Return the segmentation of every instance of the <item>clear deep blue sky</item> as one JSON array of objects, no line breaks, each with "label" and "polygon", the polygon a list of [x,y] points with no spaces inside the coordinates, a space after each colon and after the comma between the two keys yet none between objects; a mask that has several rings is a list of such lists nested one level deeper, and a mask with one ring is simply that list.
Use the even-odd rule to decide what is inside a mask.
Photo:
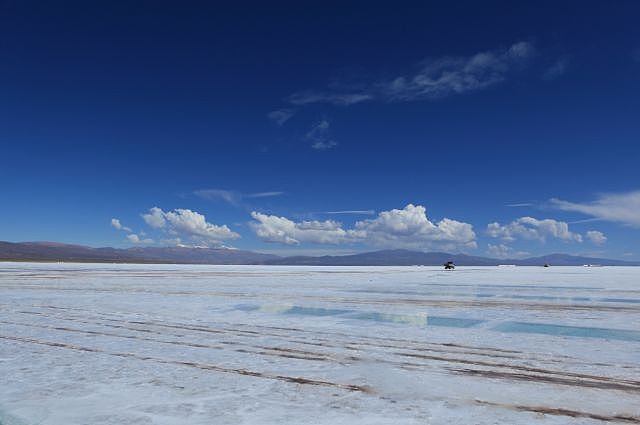
[{"label": "clear deep blue sky", "polygon": [[[221,245],[272,252],[337,253],[397,247],[511,256],[564,252],[640,260],[640,1],[424,2],[247,2],[227,6],[210,2],[120,1],[105,2],[27,1],[0,1],[0,241],[49,240],[100,246],[147,244]],[[156,206],[156,221],[143,215]]]}]

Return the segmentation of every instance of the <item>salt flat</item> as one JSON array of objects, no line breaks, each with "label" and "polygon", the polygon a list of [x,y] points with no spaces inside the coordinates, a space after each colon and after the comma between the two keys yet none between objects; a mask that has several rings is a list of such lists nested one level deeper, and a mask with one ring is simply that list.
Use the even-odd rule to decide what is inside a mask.
[{"label": "salt flat", "polygon": [[320,267],[52,264],[0,263],[0,424],[262,424],[267,423],[318,424],[565,424],[640,423],[640,268],[526,267],[461,267],[450,273],[435,267]]}]

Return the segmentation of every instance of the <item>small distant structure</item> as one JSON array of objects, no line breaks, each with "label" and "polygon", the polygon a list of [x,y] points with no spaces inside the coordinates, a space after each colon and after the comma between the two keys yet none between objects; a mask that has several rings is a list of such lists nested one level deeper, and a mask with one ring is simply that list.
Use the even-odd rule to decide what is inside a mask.
[{"label": "small distant structure", "polygon": [[542,266],[545,267],[550,267],[550,264],[546,263]]},{"label": "small distant structure", "polygon": [[453,262],[451,261],[447,261],[444,265],[445,270],[454,270],[455,268],[455,266]]}]

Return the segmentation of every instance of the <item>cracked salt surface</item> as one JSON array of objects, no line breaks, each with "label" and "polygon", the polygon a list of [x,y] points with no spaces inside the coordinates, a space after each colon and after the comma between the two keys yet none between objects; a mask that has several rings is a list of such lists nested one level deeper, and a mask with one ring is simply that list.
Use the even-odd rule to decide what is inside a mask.
[{"label": "cracked salt surface", "polygon": [[60,264],[0,263],[0,424],[263,424],[267,423],[352,424],[491,424],[640,423],[640,268],[524,267],[507,268],[461,267],[452,273],[429,267],[304,267]]}]

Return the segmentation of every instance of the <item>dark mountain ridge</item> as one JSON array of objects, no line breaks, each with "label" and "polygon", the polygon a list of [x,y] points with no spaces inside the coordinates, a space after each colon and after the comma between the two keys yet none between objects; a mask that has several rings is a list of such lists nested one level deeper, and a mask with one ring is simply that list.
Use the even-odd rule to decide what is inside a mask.
[{"label": "dark mountain ridge", "polygon": [[27,242],[17,243],[0,241],[0,261],[52,261],[75,262],[199,264],[256,265],[305,265],[328,266],[407,266],[416,265],[439,266],[450,260],[460,266],[493,266],[502,264],[525,265],[599,265],[640,266],[640,262],[632,262],[619,260],[576,256],[565,254],[554,254],[523,259],[499,259],[441,252],[425,252],[400,249],[375,251],[342,256],[293,256],[287,257],[242,250],[223,248],[163,247],[135,247],[123,249],[107,247],[97,248],[79,245],[50,242]]}]

